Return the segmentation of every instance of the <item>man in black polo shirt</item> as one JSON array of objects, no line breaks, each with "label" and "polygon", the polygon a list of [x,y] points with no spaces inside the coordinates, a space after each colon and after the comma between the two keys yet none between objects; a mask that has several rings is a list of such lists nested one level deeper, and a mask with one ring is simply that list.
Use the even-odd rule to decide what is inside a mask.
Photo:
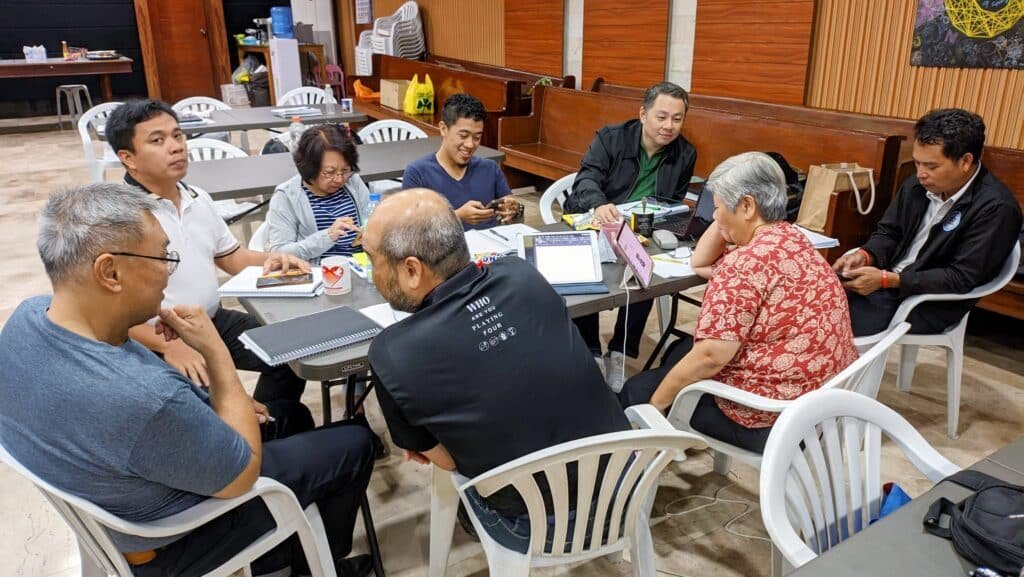
[{"label": "man in black polo shirt", "polygon": [[[604,383],[588,349],[568,315],[563,301],[533,267],[518,258],[506,257],[483,269],[472,265],[460,221],[442,196],[426,189],[412,189],[388,197],[375,211],[364,230],[363,245],[373,264],[373,281],[394,309],[416,313],[384,330],[372,343],[369,354],[380,404],[395,444],[405,449],[407,458],[473,477],[534,451],[579,438],[628,429],[628,423],[613,394]],[[530,537],[525,505],[514,490],[508,488],[485,499],[475,496],[472,507],[479,516],[494,521],[485,523],[492,538],[515,550],[525,551]]]}]

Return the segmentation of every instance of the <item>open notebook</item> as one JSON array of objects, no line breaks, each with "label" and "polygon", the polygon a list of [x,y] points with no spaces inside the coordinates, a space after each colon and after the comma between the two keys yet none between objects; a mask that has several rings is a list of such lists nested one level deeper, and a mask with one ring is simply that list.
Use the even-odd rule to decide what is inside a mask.
[{"label": "open notebook", "polygon": [[347,306],[335,308],[248,330],[239,336],[239,341],[268,365],[275,366],[294,360],[369,340],[383,330],[378,324],[366,316]]}]

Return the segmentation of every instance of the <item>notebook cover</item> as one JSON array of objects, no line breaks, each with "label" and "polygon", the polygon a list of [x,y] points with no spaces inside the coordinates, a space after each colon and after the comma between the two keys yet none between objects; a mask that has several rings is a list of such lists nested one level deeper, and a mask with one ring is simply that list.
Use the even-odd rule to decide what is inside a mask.
[{"label": "notebook cover", "polygon": [[271,366],[276,366],[290,361],[365,341],[372,338],[382,330],[380,326],[368,317],[347,306],[335,308],[248,330],[239,337],[240,342]]}]

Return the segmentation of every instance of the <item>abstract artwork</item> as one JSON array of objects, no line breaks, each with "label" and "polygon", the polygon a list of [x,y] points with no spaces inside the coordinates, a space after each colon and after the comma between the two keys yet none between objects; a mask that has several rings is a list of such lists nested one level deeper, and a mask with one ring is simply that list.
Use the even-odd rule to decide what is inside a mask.
[{"label": "abstract artwork", "polygon": [[911,54],[911,64],[917,66],[983,68],[1024,68],[1024,0],[919,0]]}]

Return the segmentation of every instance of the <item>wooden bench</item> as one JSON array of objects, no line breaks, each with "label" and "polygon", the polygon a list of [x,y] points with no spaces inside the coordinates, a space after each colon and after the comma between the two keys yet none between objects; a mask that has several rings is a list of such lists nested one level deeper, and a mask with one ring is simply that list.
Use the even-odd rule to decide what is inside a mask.
[{"label": "wooden bench", "polygon": [[[698,156],[695,174],[706,177],[721,161],[735,154],[748,151],[777,151],[784,155],[791,164],[806,171],[811,164],[848,161],[874,168],[877,175],[894,168],[902,137],[871,131],[816,126],[771,118],[696,107],[691,104],[682,133],[697,148]],[[641,102],[638,98],[539,86],[534,92],[533,113],[527,117],[504,117],[499,123],[499,147],[506,155],[506,165],[553,180],[578,170],[583,156],[600,127],[638,117]],[[864,216],[857,214],[850,197],[843,202],[835,195],[830,209],[831,219],[824,233],[840,239],[843,247],[857,246],[865,240],[889,202],[892,190],[880,188],[872,214]]]},{"label": "wooden bench", "polygon": [[[996,147],[986,147],[982,156],[982,163],[995,175],[1013,192],[1019,203],[1024,210],[1024,151],[1020,150]],[[1024,279],[1019,275],[1001,290],[981,300],[978,306],[984,309],[1019,319],[1024,321]]]},{"label": "wooden bench", "polygon": [[435,113],[431,115],[409,115],[399,110],[383,106],[378,102],[354,100],[355,110],[374,119],[396,119],[409,122],[434,135],[441,118],[441,109],[447,97],[457,93],[468,93],[480,99],[488,113],[482,143],[487,146],[496,147],[499,117],[506,115],[520,115],[529,113],[528,100],[522,96],[524,88],[522,80],[503,78],[468,70],[460,70],[435,63],[411,60],[384,55],[374,55],[373,60],[374,77],[348,77],[348,81],[353,82],[358,79],[365,85],[375,90],[379,89],[381,79],[401,79],[408,80],[417,74],[421,82],[429,73],[435,93]]}]

